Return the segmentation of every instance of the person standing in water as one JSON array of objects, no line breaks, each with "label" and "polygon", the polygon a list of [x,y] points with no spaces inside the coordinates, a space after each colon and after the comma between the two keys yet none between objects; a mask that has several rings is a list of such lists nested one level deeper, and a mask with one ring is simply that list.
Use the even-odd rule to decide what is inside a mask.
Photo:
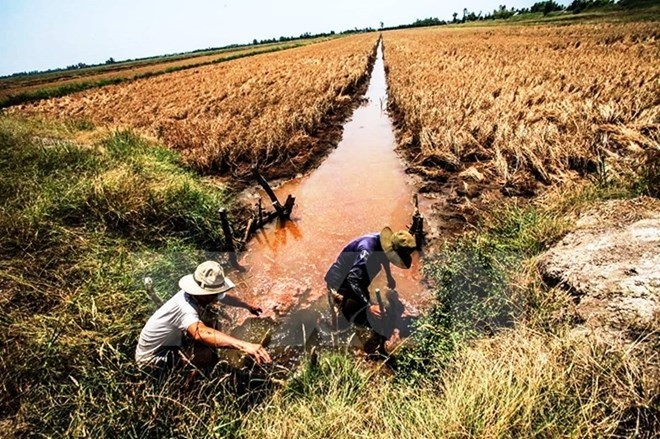
[{"label": "person standing in water", "polygon": [[[356,238],[345,246],[327,272],[324,279],[326,282],[329,293],[345,318],[350,322],[376,330],[383,328],[382,321],[383,317],[380,304],[372,304],[368,287],[383,268],[387,277],[388,288],[395,289],[396,283],[390,269],[390,263],[402,269],[409,269],[412,263],[412,254],[417,248],[416,240],[409,232],[402,230],[394,233],[389,227],[385,227],[378,233],[372,233]],[[391,334],[379,334],[383,336],[388,336],[393,344],[399,337],[399,330],[395,327]]]}]

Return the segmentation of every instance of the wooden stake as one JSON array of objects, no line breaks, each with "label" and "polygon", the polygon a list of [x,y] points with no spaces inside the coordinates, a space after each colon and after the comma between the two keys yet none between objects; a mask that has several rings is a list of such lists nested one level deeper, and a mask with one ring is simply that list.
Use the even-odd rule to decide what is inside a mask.
[{"label": "wooden stake", "polygon": [[248,240],[253,228],[254,224],[254,216],[252,216],[248,221],[245,231],[244,237],[243,239],[243,243],[247,243]]},{"label": "wooden stake", "polygon": [[254,176],[267,194],[271,200],[273,206],[277,212],[280,218],[285,219],[284,209],[283,208],[272,189],[270,187],[267,181],[261,176],[256,167],[253,167],[252,170]]},{"label": "wooden stake", "polygon": [[329,287],[327,290],[327,295],[330,312],[332,321],[331,322],[331,326],[333,330],[337,330],[338,328],[338,324],[337,313],[335,307],[335,303],[334,298],[332,294],[332,291]]},{"label": "wooden stake", "polygon": [[286,199],[284,207],[284,211],[287,219],[288,218],[289,218],[295,203],[295,197],[291,195],[288,195],[287,199]]},{"label": "wooden stake", "polygon": [[412,223],[408,231],[415,237],[416,244],[416,248],[420,250],[422,246],[424,237],[424,233],[423,229],[424,225],[424,220],[423,215],[419,212],[418,201],[418,195],[414,194],[413,196],[414,212],[412,216]]},{"label": "wooden stake", "polygon": [[145,277],[144,279],[144,283],[147,294],[154,303],[156,306],[160,307],[164,304],[163,300],[158,297],[154,290],[153,286],[153,282],[151,278],[149,277]]},{"label": "wooden stake", "polygon": [[289,219],[295,203],[295,197],[289,194],[286,200],[284,206],[280,203],[267,181],[260,175],[256,167],[252,167],[252,171],[254,176],[269,197],[275,210],[276,211],[265,211],[263,208],[263,201],[260,197],[256,206],[257,211],[250,219],[245,233],[243,242],[247,243],[251,234],[276,218],[278,218],[282,221]]},{"label": "wooden stake", "polygon": [[219,210],[219,214],[223,231],[225,244],[225,251],[229,253],[229,262],[231,266],[238,269],[242,271],[245,270],[238,262],[234,244],[234,241],[231,229],[227,215],[227,211],[224,207]]}]

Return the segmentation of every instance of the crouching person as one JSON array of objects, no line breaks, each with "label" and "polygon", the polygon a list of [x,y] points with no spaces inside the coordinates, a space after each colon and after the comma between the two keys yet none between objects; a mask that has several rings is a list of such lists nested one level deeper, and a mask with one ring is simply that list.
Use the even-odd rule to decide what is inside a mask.
[{"label": "crouching person", "polygon": [[[380,233],[372,233],[356,238],[344,247],[326,274],[325,279],[329,292],[345,318],[350,322],[363,327],[371,328],[382,337],[380,348],[389,351],[388,346],[394,346],[399,342],[400,333],[394,312],[389,318],[395,317],[395,321],[387,322],[379,304],[372,303],[369,292],[369,285],[383,268],[387,277],[387,284],[390,289],[396,288],[396,282],[391,273],[390,263],[402,269],[410,269],[412,262],[412,254],[416,248],[415,238],[407,231],[394,232],[388,227],[384,227]],[[389,303],[391,291],[387,296]]]},{"label": "crouching person", "polygon": [[237,349],[251,356],[257,364],[272,362],[271,358],[263,346],[238,339],[204,324],[200,318],[206,307],[216,302],[248,309],[253,315],[259,315],[262,310],[241,300],[228,292],[236,286],[224,275],[222,267],[216,261],[206,261],[199,265],[193,274],[188,274],[179,280],[180,291],[159,308],[148,320],[141,332],[135,355],[136,361],[141,365],[150,365],[162,369],[174,368],[184,358],[197,367],[204,368],[213,366],[217,360],[216,349],[221,348]]}]

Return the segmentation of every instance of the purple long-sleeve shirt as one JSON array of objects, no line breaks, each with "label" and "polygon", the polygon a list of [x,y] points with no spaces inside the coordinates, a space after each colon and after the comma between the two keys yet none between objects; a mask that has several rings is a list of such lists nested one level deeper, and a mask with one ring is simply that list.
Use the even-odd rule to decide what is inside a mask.
[{"label": "purple long-sleeve shirt", "polygon": [[380,271],[382,266],[389,273],[389,260],[381,247],[379,233],[372,233],[358,238],[349,243],[341,252],[326,274],[324,279],[330,288],[337,289],[350,290],[353,294],[367,303],[369,302],[369,295],[368,288],[372,281]]}]

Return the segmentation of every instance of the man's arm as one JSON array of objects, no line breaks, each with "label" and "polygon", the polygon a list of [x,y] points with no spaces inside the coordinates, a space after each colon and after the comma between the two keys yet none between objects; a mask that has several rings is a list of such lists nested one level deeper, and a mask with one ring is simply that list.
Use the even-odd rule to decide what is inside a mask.
[{"label": "man's arm", "polygon": [[357,255],[349,272],[346,278],[345,283],[350,287],[353,298],[360,301],[365,305],[370,305],[368,286],[370,281],[367,270],[367,261],[372,252],[366,249],[362,249]]},{"label": "man's arm", "polygon": [[226,293],[223,298],[218,300],[218,301],[222,303],[230,306],[243,308],[248,310],[253,314],[258,316],[262,312],[261,308],[250,304],[229,293]]},{"label": "man's arm", "polygon": [[228,348],[240,350],[252,356],[258,365],[263,361],[269,363],[271,359],[268,353],[263,346],[247,342],[233,337],[222,332],[209,327],[200,321],[192,324],[187,328],[188,334],[196,341],[211,347],[220,348]]},{"label": "man's arm", "polygon": [[390,262],[387,260],[382,263],[382,266],[384,270],[386,275],[388,288],[393,289],[397,288],[396,287],[396,282],[392,275],[391,270]]}]

